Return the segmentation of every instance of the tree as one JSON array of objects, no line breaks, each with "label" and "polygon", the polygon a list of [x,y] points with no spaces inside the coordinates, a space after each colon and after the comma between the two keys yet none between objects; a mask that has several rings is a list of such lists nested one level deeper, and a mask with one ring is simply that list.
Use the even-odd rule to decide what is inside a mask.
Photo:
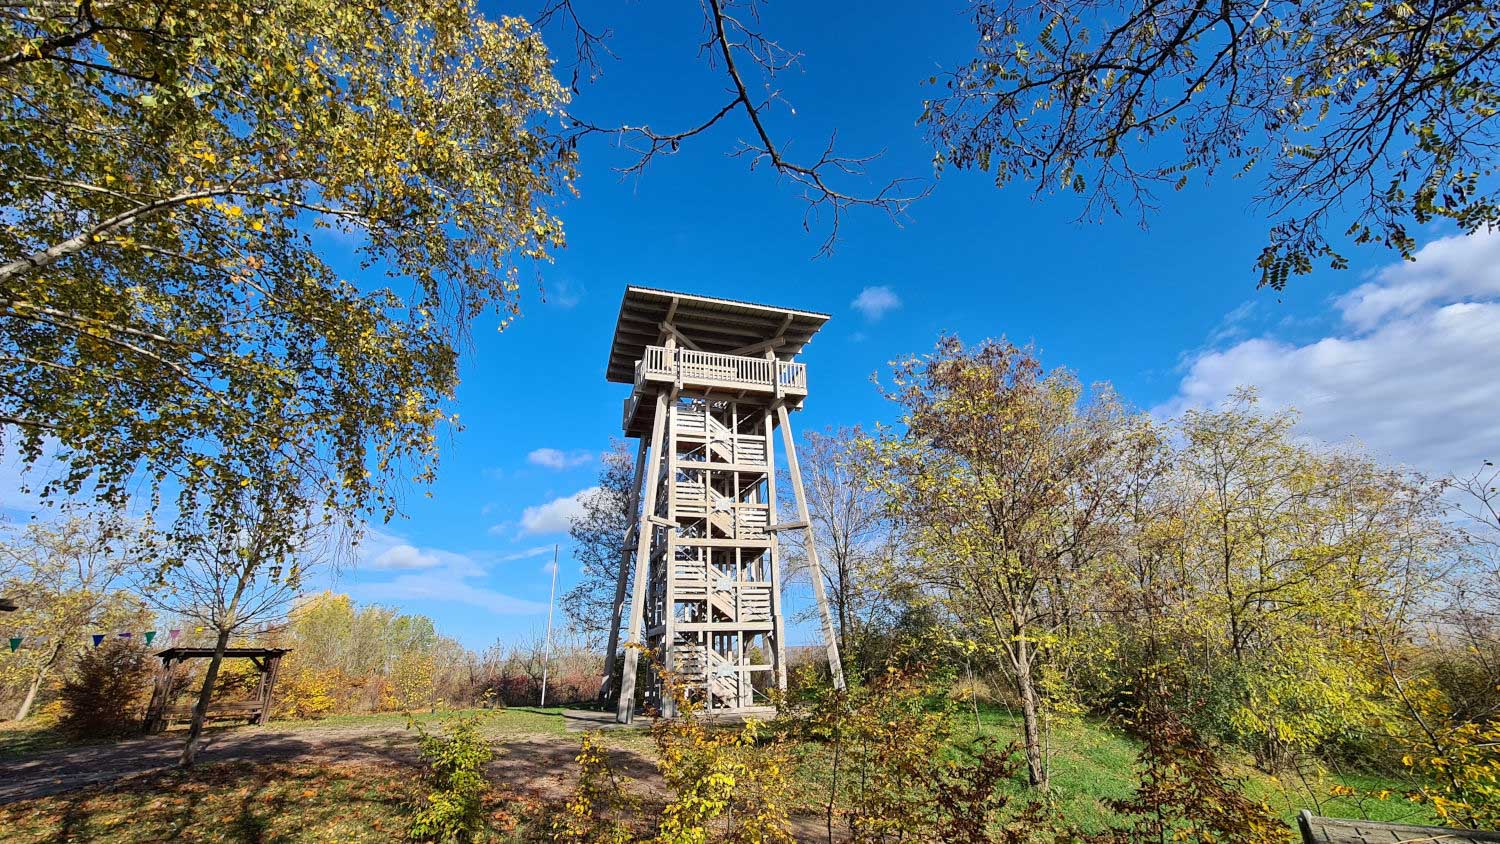
[{"label": "tree", "polygon": [[599,640],[619,613],[620,584],[628,585],[629,572],[622,572],[622,552],[631,515],[629,511],[634,485],[634,458],[623,441],[615,440],[602,456],[597,486],[579,497],[581,512],[570,524],[569,529],[582,570],[580,581],[562,596],[561,606],[571,625],[593,640]]},{"label": "tree", "polygon": [[[861,631],[882,608],[886,565],[895,552],[887,504],[866,479],[858,444],[867,437],[862,428],[841,428],[826,434],[806,432],[798,452],[812,525],[810,531],[818,545],[821,572],[837,624],[840,655],[863,669],[873,668],[859,644]],[[805,566],[805,531],[788,531],[783,540],[793,566]],[[789,482],[781,484],[782,498],[791,500],[793,487]]]},{"label": "tree", "polygon": [[1068,618],[1067,596],[1088,574],[1110,516],[1112,485],[1107,471],[1116,455],[1125,414],[1107,390],[1085,405],[1078,380],[1065,371],[1045,372],[1032,352],[1001,340],[966,348],[954,337],[943,337],[932,354],[896,362],[888,396],[901,407],[905,434],[885,431],[867,445],[877,487],[887,498],[913,544],[911,553],[920,562],[909,571],[939,598],[965,647],[1003,658],[1021,705],[1029,783],[1044,789],[1049,782],[1042,737],[1044,660]]},{"label": "tree", "polygon": [[[573,178],[574,152],[547,128],[567,99],[539,36],[521,19],[485,20],[470,0],[278,0],[253,6],[200,0],[43,2],[0,11],[0,180],[7,198],[0,239],[0,415],[28,465],[53,448],[64,471],[42,487],[46,495],[84,491],[119,505],[143,476],[151,501],[175,492],[178,526],[193,527],[247,483],[277,487],[280,498],[347,516],[367,508],[389,518],[398,500],[386,482],[404,474],[430,480],[437,455],[435,432],[456,383],[456,350],[472,320],[486,310],[515,314],[518,271],[563,243],[559,221],[546,209]],[[353,241],[364,274],[353,280],[338,270],[329,237]]]},{"label": "tree", "polygon": [[260,624],[280,620],[300,587],[304,573],[322,559],[331,542],[328,517],[292,508],[295,503],[277,499],[259,490],[237,498],[235,511],[214,521],[233,525],[233,529],[221,533],[202,525],[171,557],[178,563],[152,567],[153,600],[162,608],[214,631],[214,650],[200,690],[179,765],[185,768],[193,766],[208,708],[224,656],[232,637]]},{"label": "tree", "polygon": [[1184,641],[1198,643],[1198,675],[1205,687],[1222,691],[1222,729],[1269,761],[1299,749],[1311,749],[1360,728],[1372,715],[1374,671],[1381,643],[1409,628],[1418,602],[1452,544],[1452,533],[1441,524],[1440,490],[1401,470],[1382,467],[1356,451],[1318,451],[1294,441],[1295,412],[1258,413],[1253,394],[1241,394],[1219,409],[1186,413],[1182,420],[1181,483],[1190,506],[1183,536],[1189,594],[1179,631]]},{"label": "tree", "polygon": [[140,599],[115,586],[130,564],[120,545],[125,526],[106,514],[94,513],[87,516],[75,515],[54,524],[33,522],[0,547],[0,558],[15,562],[18,574],[0,581],[0,591],[17,600],[21,609],[5,620],[26,633],[30,646],[19,649],[4,662],[0,675],[26,689],[13,720],[22,721],[29,715],[46,680],[67,673],[85,647],[92,631],[142,630],[151,620]]},{"label": "tree", "polygon": [[1344,238],[1355,243],[1377,242],[1410,259],[1417,245],[1408,226],[1448,218],[1468,233],[1500,223],[1500,189],[1492,162],[1500,111],[1500,33],[1491,4],[1474,0],[1380,3],[1357,0],[1230,0],[1213,4],[1188,0],[1100,0],[1063,4],[1041,0],[977,0],[972,17],[979,37],[973,57],[945,76],[946,91],[926,103],[922,118],[942,164],[992,173],[998,186],[1019,179],[1035,182],[1037,193],[1068,190],[1083,197],[1085,217],[1134,210],[1144,223],[1164,188],[1179,189],[1195,178],[1258,173],[1271,228],[1257,263],[1263,284],[1279,289],[1322,258],[1341,268],[1347,262],[1329,227],[1347,227]]}]

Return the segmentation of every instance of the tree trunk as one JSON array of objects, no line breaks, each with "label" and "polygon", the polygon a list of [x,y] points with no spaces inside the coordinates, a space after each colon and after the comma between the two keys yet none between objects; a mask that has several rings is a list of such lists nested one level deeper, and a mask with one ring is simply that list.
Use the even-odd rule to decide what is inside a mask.
[{"label": "tree trunk", "polygon": [[28,717],[38,695],[40,687],[48,671],[56,662],[62,650],[62,645],[59,641],[54,646],[52,654],[38,669],[18,710],[13,720],[19,722]]},{"label": "tree trunk", "polygon": [[1049,787],[1048,768],[1042,746],[1039,697],[1036,690],[1032,656],[1025,638],[1018,641],[1017,658],[1015,662],[1017,691],[1022,703],[1024,739],[1024,751],[1027,764],[1028,782],[1033,787],[1045,792]]},{"label": "tree trunk", "polygon": [[214,653],[211,659],[193,714],[186,743],[179,761],[179,766],[183,768],[192,768],[199,746],[207,711],[229,638],[230,633],[227,627],[219,630]]},{"label": "tree trunk", "polygon": [[44,678],[45,669],[38,669],[18,710],[13,720],[19,722],[27,718],[38,694],[39,688]]}]

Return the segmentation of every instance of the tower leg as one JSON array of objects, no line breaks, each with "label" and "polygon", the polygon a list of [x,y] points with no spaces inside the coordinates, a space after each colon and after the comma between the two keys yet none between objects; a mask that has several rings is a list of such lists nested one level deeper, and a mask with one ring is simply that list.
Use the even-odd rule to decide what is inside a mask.
[{"label": "tower leg", "polygon": [[617,722],[629,724],[633,718],[637,668],[643,637],[645,602],[650,563],[651,542],[654,531],[650,518],[654,514],[658,489],[658,466],[663,458],[663,437],[667,416],[667,398],[665,393],[657,393],[650,449],[650,461],[645,467],[644,500],[638,525],[629,627],[617,711]]},{"label": "tower leg", "polygon": [[805,526],[805,546],[815,597],[821,618],[826,650],[835,689],[844,690],[845,684],[834,626],[816,548],[816,542],[787,411],[784,404],[778,404],[776,409],[786,451],[789,471],[800,520]]},{"label": "tower leg", "polygon": [[622,618],[625,608],[626,591],[633,548],[634,532],[641,530],[641,520],[638,506],[643,481],[648,442],[641,438],[635,463],[633,488],[629,497],[627,528],[623,538],[614,599],[611,605],[611,625],[606,653],[604,673],[598,697],[601,701],[608,700],[612,692]]},{"label": "tower leg", "polygon": [[[788,686],[785,639],[780,566],[780,542],[772,542],[770,554],[773,636],[772,654],[776,686],[780,692],[786,693]],[[765,408],[763,420],[767,473],[768,501],[769,505],[768,522],[772,528],[777,524],[777,505],[778,501],[775,453],[774,415],[770,408]],[[773,538],[779,535],[773,532]]]}]

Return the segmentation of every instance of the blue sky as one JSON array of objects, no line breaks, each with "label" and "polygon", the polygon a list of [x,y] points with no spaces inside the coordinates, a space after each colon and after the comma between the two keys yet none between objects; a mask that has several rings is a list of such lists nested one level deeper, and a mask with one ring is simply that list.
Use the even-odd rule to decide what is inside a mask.
[{"label": "blue sky", "polygon": [[[1500,360],[1500,238],[1442,239],[1443,230],[1425,231],[1422,259],[1406,266],[1376,248],[1352,252],[1353,269],[1296,279],[1286,293],[1256,290],[1252,265],[1268,228],[1252,204],[1255,184],[1222,178],[1170,194],[1145,230],[1129,218],[1077,224],[1078,207],[1065,196],[1034,202],[1027,184],[997,190],[983,174],[947,172],[899,228],[875,210],[846,217],[834,255],[815,259],[824,229],[803,230],[803,205],[790,185],[725,155],[750,128],[736,116],[625,183],[610,170],[631,160],[600,138],[582,147],[580,195],[561,208],[570,244],[543,274],[544,291],[523,285],[524,315],[502,332],[482,322],[463,361],[457,406],[465,429],[446,436],[438,483],[407,495],[406,517],[375,531],[358,567],[339,576],[336,589],[432,616],[441,630],[476,648],[543,627],[552,545],[562,544],[561,591],[577,580],[563,523],[570,498],[594,484],[598,454],[617,435],[624,387],[605,383],[602,369],[624,285],[639,284],[828,312],[833,318],[805,353],[812,395],[793,423],[802,430],[892,419],[869,379],[896,357],[928,350],[942,331],[972,340],[1001,335],[1038,345],[1046,365],[1071,367],[1086,381],[1107,380],[1139,407],[1164,412],[1214,402],[1240,383],[1256,383],[1270,404],[1295,403],[1304,409],[1303,433],[1314,439],[1358,438],[1386,457],[1434,471],[1462,470],[1497,451],[1495,366]],[[835,126],[847,152],[886,151],[873,176],[931,175],[931,153],[915,124],[928,76],[964,57],[971,33],[960,3],[847,6],[781,3],[765,7],[763,28],[804,56],[801,70],[779,79],[789,109],[775,110],[771,128],[796,153],[815,154]],[[663,131],[692,125],[726,101],[723,78],[697,58],[701,23],[697,4],[584,3],[579,8],[616,34],[604,77],[584,89],[573,109],[596,123],[646,122]],[[816,629],[799,624],[793,642],[811,641]],[[489,14],[531,11],[491,4]]]}]

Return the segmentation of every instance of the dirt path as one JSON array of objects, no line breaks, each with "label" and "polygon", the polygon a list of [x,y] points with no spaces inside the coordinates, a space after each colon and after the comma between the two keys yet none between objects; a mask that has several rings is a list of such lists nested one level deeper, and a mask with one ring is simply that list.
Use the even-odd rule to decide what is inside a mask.
[{"label": "dirt path", "polygon": [[[415,761],[415,741],[402,727],[381,725],[352,727],[240,728],[217,730],[208,734],[198,758],[200,765],[232,760],[340,762]],[[185,739],[181,732],[126,740],[113,744],[81,746],[0,761],[5,773],[0,779],[0,803],[7,803],[113,781],[127,776],[173,767]]]},{"label": "dirt path", "polygon": [[[416,767],[416,737],[401,724],[348,726],[313,725],[227,728],[209,732],[197,761],[203,765],[223,762],[392,763]],[[0,805],[95,786],[107,786],[125,778],[173,768],[185,734],[176,732],[106,744],[63,749],[0,760]],[[496,756],[489,769],[490,781],[515,793],[545,803],[565,798],[572,791],[577,774],[578,734],[495,734]],[[652,756],[645,750],[607,741],[613,770],[634,782],[632,789],[652,805],[665,798],[666,792]],[[819,819],[793,816],[792,823],[798,840],[821,839]]]}]

